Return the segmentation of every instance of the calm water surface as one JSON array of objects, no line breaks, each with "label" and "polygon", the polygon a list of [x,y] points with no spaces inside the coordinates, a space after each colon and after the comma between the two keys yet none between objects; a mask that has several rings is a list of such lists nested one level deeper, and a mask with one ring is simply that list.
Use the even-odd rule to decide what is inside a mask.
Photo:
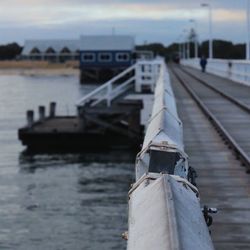
[{"label": "calm water surface", "polygon": [[29,156],[22,154],[24,149],[17,138],[17,129],[25,124],[25,112],[29,109],[37,110],[38,105],[47,105],[52,101],[56,101],[58,105],[57,114],[75,114],[74,102],[80,97],[91,90],[94,86],[80,86],[76,76],[68,77],[39,77],[17,76],[0,76],[0,249],[23,250],[53,250],[126,249],[126,244],[120,237],[121,233],[127,229],[127,193],[134,174],[133,163],[112,163],[112,161],[104,163],[92,155],[92,161],[86,161],[84,155],[43,155]]}]

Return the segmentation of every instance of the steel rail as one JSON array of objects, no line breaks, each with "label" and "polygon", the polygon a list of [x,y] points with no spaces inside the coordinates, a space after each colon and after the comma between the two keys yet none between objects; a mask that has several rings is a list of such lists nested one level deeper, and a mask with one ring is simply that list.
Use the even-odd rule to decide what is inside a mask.
[{"label": "steel rail", "polygon": [[235,104],[239,107],[245,111],[250,114],[250,106],[249,106],[242,102],[238,100],[232,96],[223,92],[217,88],[215,87],[203,80],[191,73],[184,69],[182,68],[184,67],[179,67],[179,69],[188,75],[193,78],[200,83],[204,85],[215,92],[219,94],[230,101],[231,102]]},{"label": "steel rail", "polygon": [[220,122],[211,112],[198,96],[190,86],[188,86],[186,82],[177,74],[175,70],[172,69],[173,74],[187,91],[200,108],[202,111],[212,124],[225,141],[228,143],[229,147],[233,150],[237,157],[244,165],[247,169],[247,173],[250,173],[250,158],[240,146],[232,137],[229,133],[223,126]]}]

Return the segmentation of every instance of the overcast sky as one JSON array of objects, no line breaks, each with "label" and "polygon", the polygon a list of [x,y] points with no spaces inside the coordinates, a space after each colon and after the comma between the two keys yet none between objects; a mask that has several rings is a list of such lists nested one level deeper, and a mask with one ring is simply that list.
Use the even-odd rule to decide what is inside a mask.
[{"label": "overcast sky", "polygon": [[208,8],[201,7],[201,3],[208,3],[212,6],[213,12],[213,29],[214,37],[233,41],[234,42],[245,42],[246,38],[246,10],[247,0],[204,0],[206,1],[195,0],[99,0],[0,0],[0,44],[15,41],[23,44],[25,39],[42,39],[53,38],[76,39],[82,34],[86,35],[91,34],[111,34],[113,29],[116,34],[127,34],[134,35],[138,44],[146,42],[160,42],[167,44],[178,41],[184,29],[189,29],[193,24],[188,21],[191,19],[195,19],[197,23],[197,29],[200,40],[208,39]]}]

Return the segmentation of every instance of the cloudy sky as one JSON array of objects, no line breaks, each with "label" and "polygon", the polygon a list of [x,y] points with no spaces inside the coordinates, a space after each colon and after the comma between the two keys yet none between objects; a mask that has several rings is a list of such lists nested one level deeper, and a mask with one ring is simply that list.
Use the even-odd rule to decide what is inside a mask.
[{"label": "cloudy sky", "polygon": [[230,40],[237,42],[245,42],[246,38],[246,12],[247,0],[137,0],[30,0],[0,0],[0,44],[15,41],[22,43],[27,39],[65,38],[70,39],[78,38],[80,34],[111,34],[113,30],[117,34],[130,34],[135,36],[137,43],[152,42],[160,42],[167,44],[178,41],[184,29],[190,29],[193,24],[188,20],[195,19],[200,40],[208,39],[208,8],[202,8],[200,3],[209,3],[213,11],[213,29],[214,37]]}]

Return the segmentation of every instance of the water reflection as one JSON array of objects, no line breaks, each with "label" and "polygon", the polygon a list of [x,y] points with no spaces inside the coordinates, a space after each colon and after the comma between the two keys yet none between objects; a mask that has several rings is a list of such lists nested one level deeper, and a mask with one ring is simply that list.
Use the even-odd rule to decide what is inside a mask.
[{"label": "water reflection", "polygon": [[117,150],[105,152],[89,152],[78,154],[80,153],[64,154],[59,154],[61,153],[56,154],[50,153],[52,154],[43,153],[45,154],[35,154],[29,151],[25,150],[19,155],[19,163],[21,171],[30,171],[33,173],[36,169],[49,167],[53,164],[53,167],[61,166],[67,164],[82,163],[86,164],[90,164],[101,163],[106,165],[110,164],[119,163],[126,163],[133,164],[135,160],[136,156],[135,152],[123,151]]},{"label": "water reflection", "polygon": [[[22,217],[23,223],[28,220],[29,234],[36,239],[36,244],[40,244],[44,247],[49,247],[48,242],[41,238],[47,237],[51,234],[60,241],[65,241],[60,237],[66,237],[66,231],[70,248],[62,248],[65,249],[82,249],[98,249],[101,247],[104,249],[125,249],[126,243],[120,237],[123,231],[127,230],[127,193],[133,180],[134,172],[134,163],[108,162],[104,163],[98,162],[84,162],[85,155],[57,155],[20,155],[20,169],[22,176],[22,180],[19,184],[19,196],[21,193],[21,210],[18,217]],[[27,240],[26,247],[31,245],[34,246],[34,241]],[[40,230],[33,231],[33,225],[39,226]],[[45,231],[45,223],[49,225]],[[39,235],[43,235],[40,239]]]}]

